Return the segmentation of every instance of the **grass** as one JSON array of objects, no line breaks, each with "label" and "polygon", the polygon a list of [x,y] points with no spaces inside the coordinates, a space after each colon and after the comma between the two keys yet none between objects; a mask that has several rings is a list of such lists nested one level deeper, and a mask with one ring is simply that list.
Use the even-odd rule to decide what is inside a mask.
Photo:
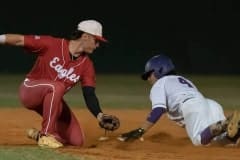
[{"label": "grass", "polygon": [[[121,107],[125,108],[132,107],[137,107],[141,108],[147,105],[146,99],[148,99],[148,94],[146,88],[149,85],[140,80],[138,76],[134,75],[99,75],[97,78],[97,82],[96,93],[100,102],[101,106],[112,107],[116,107],[120,108]],[[19,86],[24,78],[24,75],[1,75],[0,82],[0,106],[17,107],[21,105],[18,98],[18,90]],[[68,102],[70,106],[79,107],[84,107],[85,103],[83,98],[80,84],[78,84],[70,91],[65,95],[64,99]]]},{"label": "grass", "polygon": [[55,150],[48,149],[44,149],[37,147],[0,147],[0,160],[40,160],[38,159],[45,160],[89,160],[91,159],[82,158],[70,155],[71,154],[66,154],[60,153]]},{"label": "grass", "polygon": [[[102,107],[119,108],[125,109],[130,107],[135,108],[145,108],[151,106],[149,99],[149,93],[151,86],[146,82],[141,80],[138,75],[127,75],[119,74],[113,75],[110,74],[106,75],[97,75],[97,82],[96,93]],[[222,104],[224,108],[240,108],[240,101],[239,97],[240,93],[240,75],[232,76],[217,75],[213,76],[195,75],[185,75],[191,80],[192,80],[199,89],[205,96],[215,100]],[[21,105],[18,98],[18,90],[19,86],[24,78],[23,74],[19,75],[0,75],[0,106],[11,107],[18,107]],[[78,84],[70,91],[66,94],[64,98],[68,103],[72,107],[85,107],[85,103],[83,98],[80,84]]]},{"label": "grass", "polygon": [[240,109],[240,98],[239,100],[240,92],[240,75],[235,75],[229,76],[231,75],[226,76],[222,75],[217,75],[219,76],[189,76],[189,77],[195,84],[199,89],[205,96],[215,100],[221,104],[222,104],[225,109]]},{"label": "grass", "polygon": [[[149,99],[149,93],[151,86],[147,82],[140,80],[139,75],[126,75],[121,74],[117,75],[98,75],[97,80],[97,85],[96,92],[102,108],[120,108],[124,109],[133,108],[140,108],[138,109],[146,108],[151,106]],[[216,76],[187,75],[188,78],[194,82],[194,83],[205,96],[214,99],[223,105],[224,109],[233,109],[240,108],[240,75],[236,76],[226,76],[222,75]],[[37,147],[8,147],[0,146],[0,160],[37,160],[41,159],[48,160],[88,160],[82,157],[74,157],[70,155],[61,153],[55,151],[44,149],[40,149]],[[24,75],[12,75],[0,74],[0,107],[17,107],[21,106],[18,97],[18,89],[20,85],[24,78]],[[64,99],[68,102],[71,107],[84,107],[85,105],[82,94],[80,85],[75,87],[65,95]]]}]

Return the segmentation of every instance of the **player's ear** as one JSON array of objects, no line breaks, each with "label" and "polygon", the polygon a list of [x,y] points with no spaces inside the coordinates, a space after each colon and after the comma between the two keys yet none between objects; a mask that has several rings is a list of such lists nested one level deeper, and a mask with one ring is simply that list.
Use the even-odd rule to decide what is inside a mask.
[{"label": "player's ear", "polygon": [[148,80],[150,83],[150,84],[154,84],[158,79],[155,75],[154,72],[152,72],[149,77]]}]

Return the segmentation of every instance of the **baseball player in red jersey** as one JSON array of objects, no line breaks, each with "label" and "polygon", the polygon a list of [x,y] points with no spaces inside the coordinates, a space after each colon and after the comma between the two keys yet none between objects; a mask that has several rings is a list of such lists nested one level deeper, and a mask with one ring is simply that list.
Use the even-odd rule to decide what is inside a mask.
[{"label": "baseball player in red jersey", "polygon": [[[104,114],[101,109],[95,93],[95,73],[94,66],[88,55],[93,53],[93,51],[101,44],[99,43],[108,41],[102,36],[102,25],[98,22],[94,20],[86,20],[79,23],[78,27],[69,40],[62,38],[58,38],[50,36],[34,35],[6,34],[0,36],[0,44],[3,44],[17,46],[22,46],[26,50],[37,55],[36,61],[31,71],[27,75],[20,87],[19,94],[20,99],[23,105],[27,108],[35,111],[42,116],[42,128],[40,131],[33,128],[28,131],[28,137],[34,139],[39,143],[37,145],[52,148],[56,148],[61,147],[65,144],[80,146],[83,145],[84,139],[84,135],[77,119],[63,98],[64,95],[75,85],[80,82],[86,104],[91,113],[97,118],[101,127],[108,130],[114,130],[119,127],[119,123],[112,125],[104,125],[103,117],[111,117],[111,115]],[[118,121],[117,117],[113,116]]]}]

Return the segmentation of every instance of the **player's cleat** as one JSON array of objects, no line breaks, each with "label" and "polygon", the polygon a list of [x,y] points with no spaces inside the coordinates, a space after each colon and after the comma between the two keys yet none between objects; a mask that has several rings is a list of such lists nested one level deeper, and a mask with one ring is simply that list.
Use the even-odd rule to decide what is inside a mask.
[{"label": "player's cleat", "polygon": [[48,148],[58,148],[63,147],[63,144],[58,141],[51,135],[46,135],[48,136],[41,136],[38,141],[38,145],[41,147]]},{"label": "player's cleat", "polygon": [[233,147],[240,147],[240,128],[239,128],[237,133],[236,134],[233,138],[231,138],[228,136],[227,135],[228,140],[232,141],[231,142],[228,146]]},{"label": "player's cleat", "polygon": [[27,132],[27,137],[36,141],[38,141],[38,140],[40,136],[40,131],[38,129],[34,128],[29,128],[31,129],[27,129],[26,134]]},{"label": "player's cleat", "polygon": [[229,118],[229,120],[227,128],[227,135],[231,138],[236,137],[234,136],[238,133],[240,122],[240,113],[238,111],[234,111],[233,115]]},{"label": "player's cleat", "polygon": [[38,144],[40,147],[53,148],[58,148],[63,146],[63,144],[57,141],[52,135],[42,136],[40,135],[40,131],[38,129],[34,128],[29,128],[31,129],[27,129],[27,137],[34,140],[38,142]]}]

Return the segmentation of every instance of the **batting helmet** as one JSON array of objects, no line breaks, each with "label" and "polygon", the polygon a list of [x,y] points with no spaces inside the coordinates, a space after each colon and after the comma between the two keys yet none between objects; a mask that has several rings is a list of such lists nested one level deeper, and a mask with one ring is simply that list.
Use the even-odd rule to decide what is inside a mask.
[{"label": "batting helmet", "polygon": [[151,74],[153,72],[155,77],[158,79],[162,77],[170,72],[175,70],[175,67],[171,59],[165,55],[161,54],[159,55],[154,56],[148,60],[145,66],[145,71],[141,76],[143,80],[147,80],[148,78]]}]

